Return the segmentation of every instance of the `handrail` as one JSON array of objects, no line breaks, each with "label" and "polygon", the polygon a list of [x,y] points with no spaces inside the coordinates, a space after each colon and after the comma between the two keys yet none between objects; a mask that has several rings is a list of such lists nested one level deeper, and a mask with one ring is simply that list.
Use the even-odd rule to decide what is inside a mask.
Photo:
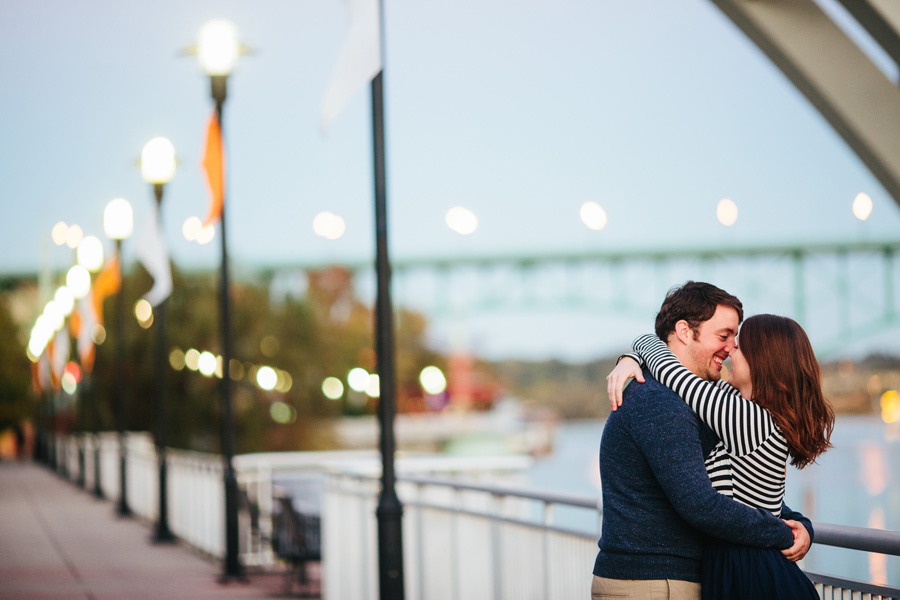
[{"label": "handrail", "polygon": [[[900,556],[900,531],[885,530],[850,526],[820,522],[813,522],[816,544]],[[397,480],[414,483],[440,485],[459,490],[479,491],[492,494],[499,494],[534,500],[554,504],[564,504],[577,507],[602,509],[601,499],[584,495],[566,494],[519,488],[479,484],[442,478],[400,476]]]},{"label": "handrail", "polygon": [[[497,495],[515,496],[521,498],[540,501],[553,504],[564,504],[584,508],[601,510],[602,506],[601,499],[584,495],[568,494],[521,488],[470,483],[462,480],[452,480],[447,478],[414,476],[398,476],[396,480],[420,484],[428,484],[439,485],[459,490],[479,491]],[[370,476],[371,479],[377,479],[377,477]]]},{"label": "handrail", "polygon": [[[425,475],[402,473],[398,478],[403,503],[410,508],[409,519],[420,545],[424,543],[423,531],[436,526],[431,535],[450,535],[449,542],[454,548],[463,543],[461,530],[441,533],[440,526],[476,519],[480,524],[467,532],[482,531],[485,523],[489,527],[491,548],[497,553],[492,568],[498,579],[516,543],[506,548],[502,531],[517,531],[540,537],[535,547],[543,562],[543,586],[578,579],[577,571],[564,571],[596,549],[602,506],[598,496],[545,491],[442,476]],[[190,545],[211,556],[221,556],[224,541],[220,525],[222,505],[220,456],[210,454],[173,450],[168,455],[171,467],[170,494],[173,532]],[[336,484],[325,490],[336,503],[331,513],[343,515],[337,522],[357,533],[374,525],[372,508],[379,478],[376,470],[357,460],[341,461],[330,458],[317,464],[307,456],[297,458],[302,470],[314,469]],[[252,519],[247,520],[248,531],[242,531],[243,555],[248,565],[263,566],[273,564],[276,559],[270,548],[271,484],[272,471],[288,467],[288,457],[248,457],[243,482],[261,511],[256,530],[252,529]],[[104,469],[101,485],[108,498],[119,493],[113,472],[119,449],[112,435],[101,435],[98,439],[91,436],[59,436],[55,449],[57,456],[56,466],[67,478],[77,480],[87,489],[93,489],[95,473],[92,459],[78,463],[78,452],[100,450]],[[900,557],[900,532],[819,522],[813,522],[816,544]],[[142,434],[130,434],[127,456],[133,470],[128,483],[136,515],[150,521],[156,519],[156,473],[153,447]],[[900,588],[807,571],[824,596],[845,591],[900,599]],[[554,507],[581,509],[595,515],[594,525],[565,525],[554,521]],[[362,562],[356,568],[363,588],[370,582],[360,574],[370,567],[373,541],[364,535],[359,551]],[[419,547],[415,564],[422,564],[432,547]],[[345,533],[336,529],[327,543],[338,543]],[[429,513],[447,515],[425,525]],[[341,523],[347,514],[354,514],[355,523]],[[343,571],[329,575],[339,579],[347,574]],[[467,553],[452,560],[469,561]],[[473,564],[475,570],[487,568]]]},{"label": "handrail", "polygon": [[900,556],[900,532],[895,531],[839,525],[827,523],[813,522],[813,526],[815,534],[815,543],[824,545],[885,554]]}]

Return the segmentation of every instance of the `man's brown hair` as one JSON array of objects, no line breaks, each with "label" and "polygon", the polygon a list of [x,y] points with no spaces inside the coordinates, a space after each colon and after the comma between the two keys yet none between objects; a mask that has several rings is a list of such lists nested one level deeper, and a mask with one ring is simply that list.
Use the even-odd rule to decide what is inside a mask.
[{"label": "man's brown hair", "polygon": [[678,321],[685,320],[696,337],[700,324],[712,318],[718,306],[722,305],[734,308],[738,315],[739,322],[743,321],[743,309],[742,304],[738,298],[709,283],[689,281],[683,285],[671,288],[668,293],[656,318],[655,327],[656,335],[665,342],[671,333],[675,331],[675,326]]}]

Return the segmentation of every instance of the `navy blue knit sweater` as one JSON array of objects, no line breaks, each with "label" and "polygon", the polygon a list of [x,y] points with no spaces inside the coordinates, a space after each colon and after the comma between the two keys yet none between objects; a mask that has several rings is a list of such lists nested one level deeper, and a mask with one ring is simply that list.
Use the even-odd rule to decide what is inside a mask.
[{"label": "navy blue knit sweater", "polygon": [[[700,421],[683,400],[644,370],[645,384],[634,382],[625,389],[623,405],[609,417],[603,431],[600,449],[600,466],[603,502],[602,532],[593,573],[601,577],[632,580],[669,579],[699,582],[704,534],[739,544],[782,549],[792,546],[793,537],[789,527],[770,513],[741,504],[716,492],[712,487],[705,468],[704,458],[717,441],[714,433]],[[811,525],[807,519],[785,507],[782,517],[800,520],[813,535]]]}]

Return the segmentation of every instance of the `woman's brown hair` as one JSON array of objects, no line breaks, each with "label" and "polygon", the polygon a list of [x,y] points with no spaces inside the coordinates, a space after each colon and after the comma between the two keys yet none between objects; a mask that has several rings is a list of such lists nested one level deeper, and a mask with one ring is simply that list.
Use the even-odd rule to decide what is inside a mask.
[{"label": "woman's brown hair", "polygon": [[832,409],[822,392],[820,367],[807,336],[799,324],[790,318],[767,314],[749,317],[740,330],[738,346],[749,364],[753,401],[770,412],[787,440],[792,465],[802,468],[814,462],[816,458],[831,446],[830,437],[833,430],[835,417]]}]

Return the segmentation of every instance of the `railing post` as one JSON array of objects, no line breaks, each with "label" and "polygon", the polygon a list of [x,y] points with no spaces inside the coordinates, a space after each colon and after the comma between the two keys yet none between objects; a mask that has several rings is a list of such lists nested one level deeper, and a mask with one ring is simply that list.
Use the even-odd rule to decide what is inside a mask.
[{"label": "railing post", "polygon": [[544,598],[551,598],[550,589],[550,577],[551,571],[550,567],[549,542],[549,536],[547,528],[553,524],[553,505],[548,501],[543,501],[543,511],[544,515],[543,520],[544,528],[542,533],[543,559],[543,564]]},{"label": "railing post", "polygon": [[423,515],[424,505],[424,484],[420,483],[416,483],[416,496],[418,503],[416,514],[416,549],[418,564],[418,571],[417,575],[420,600],[426,600],[426,575],[425,554],[424,521]]},{"label": "railing post", "polygon": [[459,600],[460,590],[460,582],[461,572],[459,566],[459,536],[458,532],[459,524],[459,510],[462,506],[462,491],[458,488],[453,488],[452,493],[453,502],[452,506],[450,539],[451,543],[451,597],[455,600]]},{"label": "railing post", "polygon": [[499,518],[502,517],[502,511],[503,497],[496,492],[492,492],[493,506],[493,513],[494,517],[491,522],[492,538],[492,549],[493,581],[494,600],[502,600],[502,543]]},{"label": "railing post", "polygon": [[370,513],[367,509],[368,496],[363,493],[364,484],[363,479],[360,477],[356,479],[357,495],[359,499],[359,505],[361,529],[361,556],[362,564],[358,572],[366,574],[362,580],[362,599],[367,600],[371,597],[370,587],[368,584],[371,578],[369,569],[370,561],[368,558],[369,552],[369,519]]}]

